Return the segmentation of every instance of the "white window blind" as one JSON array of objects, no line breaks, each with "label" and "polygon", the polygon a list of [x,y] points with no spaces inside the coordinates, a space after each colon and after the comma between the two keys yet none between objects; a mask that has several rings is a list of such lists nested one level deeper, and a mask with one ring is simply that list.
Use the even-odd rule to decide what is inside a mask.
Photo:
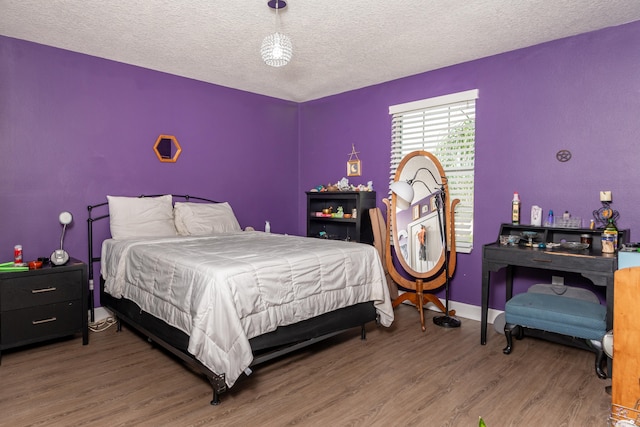
[{"label": "white window blind", "polygon": [[458,252],[470,253],[473,246],[474,167],[475,153],[475,101],[478,97],[477,89],[389,107],[389,111],[392,116],[392,138],[390,172],[390,184],[392,181],[398,166],[404,156],[416,150],[423,150],[431,153],[440,161],[447,177],[451,201],[457,197],[461,201],[456,208],[455,215],[456,247]]}]

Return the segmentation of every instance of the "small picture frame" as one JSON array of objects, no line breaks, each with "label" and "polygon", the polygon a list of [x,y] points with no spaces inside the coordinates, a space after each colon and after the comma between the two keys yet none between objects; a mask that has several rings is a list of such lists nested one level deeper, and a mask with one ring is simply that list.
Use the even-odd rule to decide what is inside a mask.
[{"label": "small picture frame", "polygon": [[429,213],[430,212],[430,208],[429,204],[424,204],[421,209],[422,214],[424,215]]},{"label": "small picture frame", "polygon": [[420,206],[419,204],[415,204],[412,209],[412,220],[417,220],[419,217],[420,219]]},{"label": "small picture frame", "polygon": [[347,163],[347,176],[361,176],[361,162],[358,158],[358,160],[349,160]]}]

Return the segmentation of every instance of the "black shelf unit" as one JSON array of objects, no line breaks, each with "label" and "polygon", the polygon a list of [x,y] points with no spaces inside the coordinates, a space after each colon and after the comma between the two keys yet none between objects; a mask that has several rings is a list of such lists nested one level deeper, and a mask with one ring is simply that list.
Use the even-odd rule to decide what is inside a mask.
[{"label": "black shelf unit", "polygon": [[[375,191],[367,192],[339,191],[341,192],[306,192],[307,198],[307,237],[320,237],[321,232],[325,232],[328,238],[338,240],[345,240],[373,244],[373,233],[368,209],[376,207],[376,195]],[[343,207],[344,214],[352,214],[353,208],[357,210],[356,218],[332,218],[315,216],[316,212],[320,212],[324,209],[331,207],[335,213],[339,206]]]}]

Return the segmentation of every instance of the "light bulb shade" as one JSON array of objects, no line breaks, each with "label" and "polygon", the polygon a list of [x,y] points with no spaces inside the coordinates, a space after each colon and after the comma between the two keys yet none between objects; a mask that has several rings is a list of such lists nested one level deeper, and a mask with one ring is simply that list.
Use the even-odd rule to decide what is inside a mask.
[{"label": "light bulb shade", "polygon": [[59,216],[59,220],[60,224],[65,225],[67,225],[71,223],[73,218],[71,213],[66,211],[62,212],[61,212]]},{"label": "light bulb shade", "polygon": [[292,43],[288,36],[277,32],[264,38],[261,48],[261,54],[262,58],[267,65],[275,67],[280,67],[286,65],[291,60],[292,54]]},{"label": "light bulb shade", "polygon": [[414,191],[412,185],[405,181],[396,181],[390,185],[390,189],[396,196],[396,207],[401,210],[405,210],[409,208],[413,200],[414,196]]}]

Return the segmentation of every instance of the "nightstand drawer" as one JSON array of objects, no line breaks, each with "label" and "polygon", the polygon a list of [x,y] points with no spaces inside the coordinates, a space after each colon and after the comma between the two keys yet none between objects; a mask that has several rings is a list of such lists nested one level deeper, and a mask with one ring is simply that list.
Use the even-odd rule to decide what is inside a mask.
[{"label": "nightstand drawer", "polygon": [[5,311],[54,303],[72,300],[80,300],[82,297],[82,287],[78,285],[82,283],[82,271],[78,270],[72,271],[64,271],[52,273],[49,269],[49,274],[42,274],[26,275],[23,277],[15,277],[5,282],[0,280],[0,310]]},{"label": "nightstand drawer", "polygon": [[6,348],[50,338],[68,335],[81,331],[82,320],[82,304],[80,300],[65,302],[18,310],[0,312],[0,334],[2,338],[2,347]]}]

